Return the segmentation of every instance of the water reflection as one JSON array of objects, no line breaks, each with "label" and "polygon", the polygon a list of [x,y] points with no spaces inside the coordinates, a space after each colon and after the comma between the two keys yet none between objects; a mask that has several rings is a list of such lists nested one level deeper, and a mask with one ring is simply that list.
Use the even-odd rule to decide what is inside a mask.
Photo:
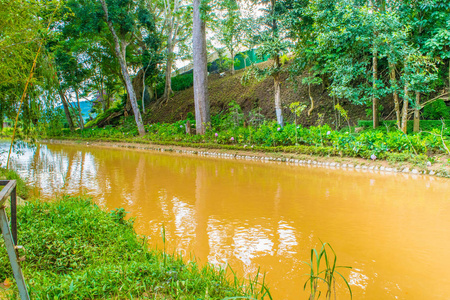
[{"label": "water reflection", "polygon": [[[74,194],[84,193],[93,196],[98,204],[108,209],[123,207],[136,218],[137,233],[149,235],[152,245],[162,247],[161,226],[165,226],[168,249],[194,255],[203,263],[208,261],[222,267],[228,262],[239,274],[255,276],[259,266],[265,271],[276,299],[292,299],[307,298],[307,293],[302,291],[307,266],[301,262],[308,260],[310,249],[319,245],[319,238],[332,244],[338,255],[338,264],[354,266],[353,270],[347,272],[356,299],[446,299],[450,289],[450,258],[445,250],[450,248],[450,199],[448,180],[435,178],[400,174],[382,174],[365,171],[344,171],[329,169],[291,166],[284,164],[235,161],[132,150],[97,148],[83,146],[39,145],[33,150],[14,158],[12,165],[35,186],[42,197],[47,198],[65,193]],[[345,288],[337,286],[341,297],[346,294]]]}]

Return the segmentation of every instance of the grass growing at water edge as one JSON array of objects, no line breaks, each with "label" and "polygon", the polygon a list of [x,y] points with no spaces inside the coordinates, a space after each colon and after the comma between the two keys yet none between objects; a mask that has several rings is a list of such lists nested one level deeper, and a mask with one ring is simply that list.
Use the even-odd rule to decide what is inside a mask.
[{"label": "grass growing at water edge", "polygon": [[16,191],[17,191],[17,195],[23,199],[26,199],[29,195],[30,188],[28,187],[26,183],[15,171],[0,167],[0,179],[3,180],[16,180],[17,184]]},{"label": "grass growing at water edge", "polygon": [[[249,284],[236,276],[230,281],[225,270],[219,270],[210,265],[199,267],[195,261],[185,262],[179,254],[172,255],[148,249],[145,237],[138,236],[134,231],[131,220],[124,220],[125,212],[122,208],[108,213],[103,211],[89,199],[81,197],[65,197],[51,203],[44,203],[39,201],[29,202],[18,208],[18,229],[19,243],[27,248],[27,260],[21,264],[32,299],[104,299],[108,298],[131,299],[244,299],[269,299],[265,289],[254,288],[260,284],[253,282]],[[13,278],[3,241],[0,238],[0,281]],[[13,284],[12,291],[18,293]]]},{"label": "grass growing at water edge", "polygon": [[[311,249],[310,262],[305,262],[310,268],[310,273],[308,274],[308,278],[304,285],[304,291],[309,284],[310,292],[310,300],[320,299],[321,292],[319,289],[319,283],[324,283],[326,290],[326,299],[330,300],[332,295],[336,296],[336,278],[337,276],[341,277],[349,290],[351,299],[352,299],[352,291],[348,282],[344,276],[336,270],[342,268],[352,269],[348,266],[336,266],[337,256],[330,244],[323,242],[319,253],[315,248]],[[325,263],[324,267],[321,266],[323,261]],[[327,252],[327,248],[333,254]]]}]

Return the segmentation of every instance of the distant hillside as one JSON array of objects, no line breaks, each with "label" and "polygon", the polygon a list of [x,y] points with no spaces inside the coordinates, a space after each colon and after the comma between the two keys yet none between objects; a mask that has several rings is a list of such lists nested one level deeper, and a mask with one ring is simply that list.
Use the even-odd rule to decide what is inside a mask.
[{"label": "distant hillside", "polygon": [[[234,76],[227,72],[223,78],[218,74],[212,74],[208,76],[208,89],[212,115],[227,111],[228,105],[233,100],[239,104],[246,115],[254,108],[260,107],[262,114],[271,119],[275,118],[273,89],[273,78],[269,77],[262,81],[243,86],[241,80],[244,71],[239,69]],[[291,123],[294,117],[289,108],[290,103],[298,101],[307,105],[307,109],[303,112],[299,122],[306,126],[318,124],[321,114],[325,123],[332,124],[336,123],[337,113],[334,108],[335,103],[322,84],[311,86],[311,95],[314,100],[314,108],[308,117],[307,111],[311,106],[307,85],[301,85],[295,86],[293,82],[286,80],[289,74],[285,73],[282,77],[283,81],[281,94],[285,119]],[[189,112],[194,113],[194,106],[193,87],[176,93],[167,104],[161,105],[157,103],[153,103],[145,117],[146,123],[169,122],[185,119]],[[361,105],[354,105],[342,99],[339,103],[349,112],[350,122],[355,125],[359,119],[368,119],[366,115],[367,106]],[[392,111],[389,101],[380,101],[384,108],[381,117],[385,117]],[[270,61],[258,65],[262,67],[271,63]],[[341,127],[347,124],[344,120],[340,120]]]}]

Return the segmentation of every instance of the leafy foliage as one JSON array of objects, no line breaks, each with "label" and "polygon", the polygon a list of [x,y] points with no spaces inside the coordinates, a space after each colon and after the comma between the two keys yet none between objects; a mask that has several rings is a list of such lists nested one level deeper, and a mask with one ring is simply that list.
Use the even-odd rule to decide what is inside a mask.
[{"label": "leafy foliage", "polygon": [[[208,295],[213,298],[221,298],[237,296],[244,297],[261,297],[268,287],[258,289],[245,287],[242,281],[236,278],[234,282],[228,281],[225,270],[217,270],[209,265],[201,268],[194,262],[184,263],[182,256],[168,254],[148,249],[145,237],[136,236],[131,221],[124,219],[124,209],[118,209],[110,213],[104,212],[90,200],[82,197],[64,198],[50,203],[38,202],[29,202],[18,208],[18,234],[20,243],[27,246],[27,258],[22,267],[27,277],[30,294],[35,299],[75,299],[126,298],[153,299],[157,297],[197,299]],[[0,240],[0,280],[13,277],[2,240]]]},{"label": "leafy foliage", "polygon": [[445,103],[443,100],[438,100],[424,107],[423,112],[423,118],[429,120],[450,119],[450,109]]}]

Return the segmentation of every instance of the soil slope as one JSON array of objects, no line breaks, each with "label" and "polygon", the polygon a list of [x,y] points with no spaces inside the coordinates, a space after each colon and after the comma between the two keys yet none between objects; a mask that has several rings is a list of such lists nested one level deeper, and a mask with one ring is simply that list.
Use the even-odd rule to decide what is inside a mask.
[{"label": "soil slope", "polygon": [[[246,115],[254,108],[261,107],[263,115],[271,119],[275,119],[273,94],[274,90],[272,77],[268,77],[264,80],[259,82],[255,81],[245,85],[240,82],[245,70],[240,70],[233,75],[227,71],[224,77],[217,74],[210,74],[208,78],[208,88],[212,115],[227,111],[228,105],[233,100],[240,105]],[[303,112],[299,121],[303,126],[317,125],[321,122],[340,127],[348,125],[338,114],[334,107],[336,103],[328,94],[327,89],[322,85],[311,85],[311,95],[314,100],[314,108],[308,117],[307,112],[311,106],[307,85],[297,84],[288,79],[287,69],[282,75],[282,100],[285,120],[292,122],[294,117],[289,108],[290,103],[298,101],[307,105],[307,109]],[[145,117],[146,123],[165,122],[174,122],[185,118],[189,112],[194,113],[194,102],[193,87],[176,93],[166,104],[153,103]],[[366,114],[367,105],[354,105],[345,100],[340,99],[340,104],[347,110],[352,125],[356,124],[359,119],[367,119]],[[267,66],[272,63],[268,61],[257,65],[261,68]],[[386,101],[380,101],[385,107],[384,111],[388,111]],[[297,78],[297,82],[301,82],[301,78]]]}]

